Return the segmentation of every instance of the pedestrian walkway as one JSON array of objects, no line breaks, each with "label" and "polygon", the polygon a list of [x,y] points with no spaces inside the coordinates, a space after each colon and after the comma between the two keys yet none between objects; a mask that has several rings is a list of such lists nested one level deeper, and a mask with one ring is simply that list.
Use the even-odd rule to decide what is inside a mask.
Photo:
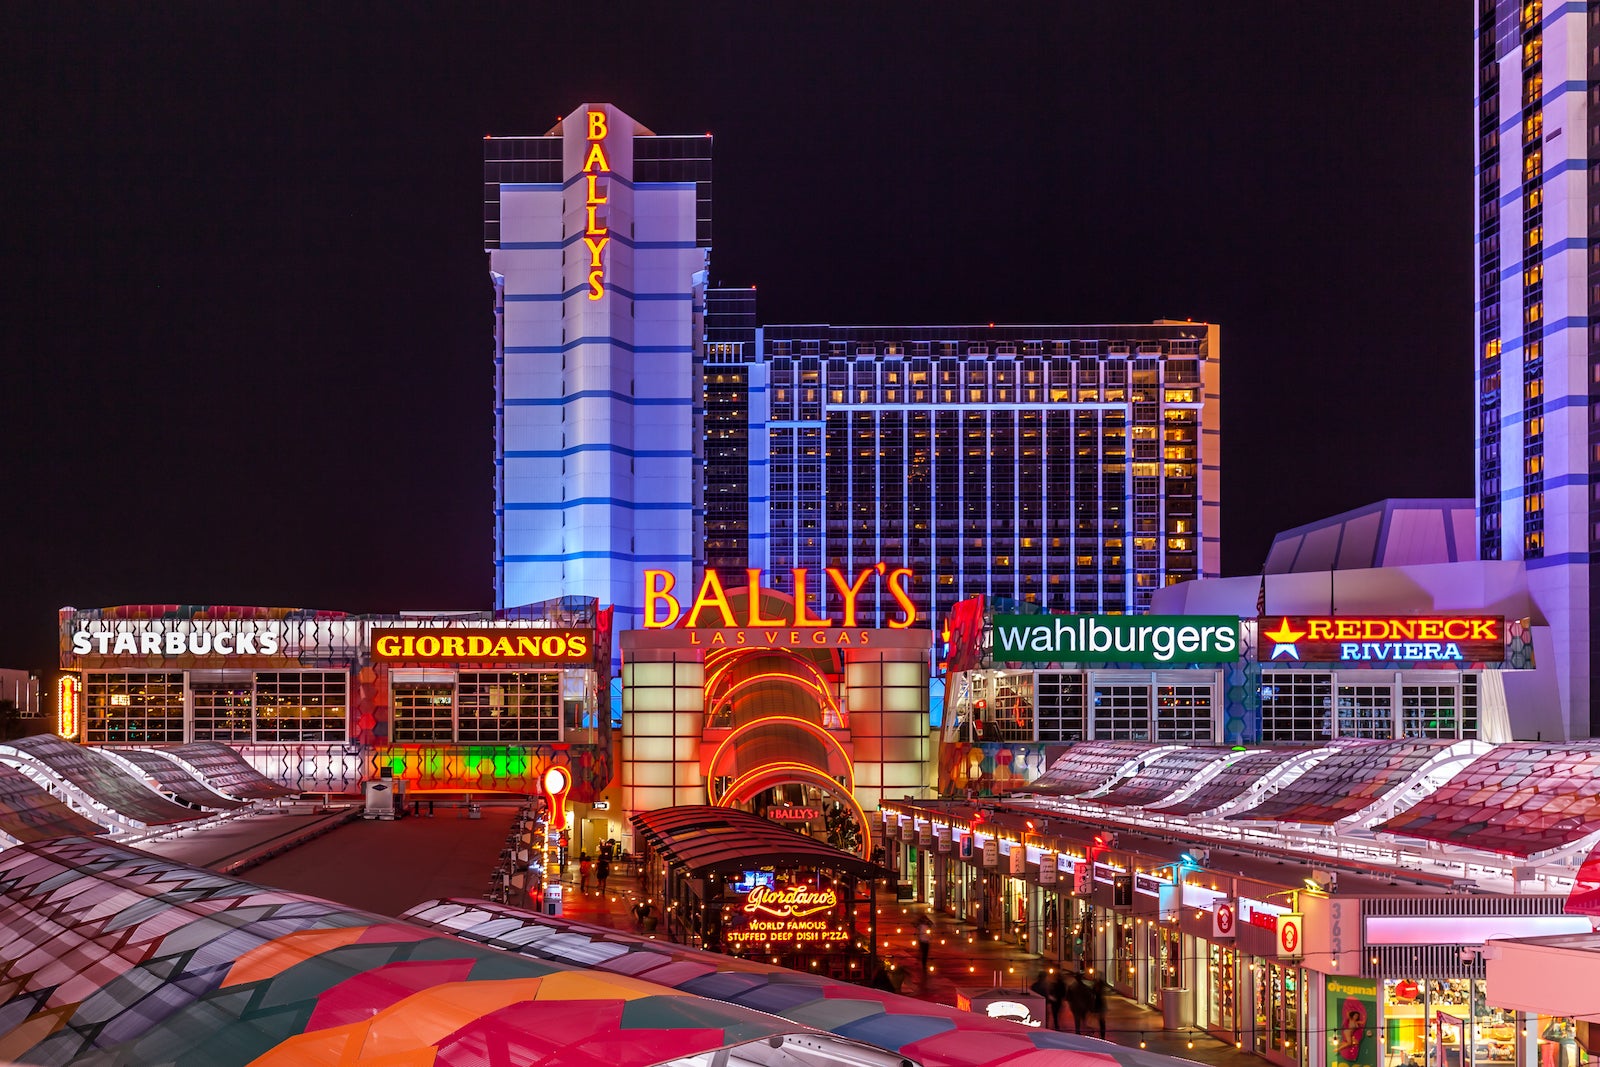
[{"label": "pedestrian walkway", "polygon": [[[927,905],[898,901],[891,892],[879,896],[879,941],[882,954],[902,978],[898,992],[914,998],[954,1006],[959,991],[976,992],[996,988],[1027,989],[1047,961],[990,935],[986,940],[973,925],[932,911]],[[1107,994],[1105,1039],[1119,1044],[1222,1067],[1260,1067],[1266,1061],[1200,1030],[1165,1031],[1161,1013],[1116,994]],[[614,866],[605,894],[600,892],[591,876],[588,893],[580,892],[576,864],[569,864],[563,878],[563,910],[568,918],[632,932],[636,929],[632,909],[640,898],[633,866]],[[933,924],[928,974],[921,973],[916,936],[917,918],[926,914]],[[1086,1021],[1084,1033],[1099,1037],[1099,1027]],[[1072,1027],[1071,1015],[1063,1008],[1063,1026]]]}]

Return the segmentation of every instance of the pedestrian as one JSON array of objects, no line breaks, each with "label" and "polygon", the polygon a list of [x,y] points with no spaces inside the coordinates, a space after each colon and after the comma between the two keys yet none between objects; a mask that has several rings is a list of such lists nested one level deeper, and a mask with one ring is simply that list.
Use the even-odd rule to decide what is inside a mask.
[{"label": "pedestrian", "polygon": [[580,893],[586,893],[589,879],[593,869],[593,865],[586,851],[580,852],[579,872],[580,876]]},{"label": "pedestrian", "polygon": [[428,805],[428,815],[430,818],[434,816],[435,810],[435,804],[434,800],[430,798]]},{"label": "pedestrian", "polygon": [[919,955],[922,973],[925,977],[928,971],[929,955],[931,947],[932,924],[926,915],[918,917],[917,926],[917,935]]},{"label": "pedestrian", "polygon": [[1038,972],[1035,979],[1029,988],[1032,992],[1043,1000],[1045,1005],[1045,1020],[1049,1019],[1052,1005],[1049,973],[1042,967]]},{"label": "pedestrian", "polygon": [[1051,1029],[1061,1030],[1061,1012],[1067,996],[1067,985],[1060,969],[1058,969],[1051,979],[1047,1001],[1051,1017],[1050,1021]]},{"label": "pedestrian", "polygon": [[1080,975],[1074,974],[1066,982],[1065,999],[1074,1023],[1074,1032],[1081,1035],[1084,1031],[1084,1017],[1088,1010],[1091,996]]},{"label": "pedestrian", "polygon": [[609,856],[603,852],[595,868],[595,873],[600,894],[604,896],[606,889],[606,884],[609,876],[611,863]]},{"label": "pedestrian", "polygon": [[1099,1036],[1102,1040],[1106,1038],[1106,994],[1105,983],[1100,977],[1091,977],[1089,987],[1089,1010],[1097,1017]]}]

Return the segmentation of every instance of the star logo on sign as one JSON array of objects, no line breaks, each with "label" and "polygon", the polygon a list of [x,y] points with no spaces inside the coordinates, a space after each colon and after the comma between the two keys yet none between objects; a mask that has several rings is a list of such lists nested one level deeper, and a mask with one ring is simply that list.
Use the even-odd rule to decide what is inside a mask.
[{"label": "star logo on sign", "polygon": [[1275,646],[1270,659],[1275,660],[1281,657],[1291,658],[1298,661],[1300,657],[1295,643],[1305,635],[1305,631],[1294,630],[1290,625],[1287,617],[1282,617],[1277,631],[1264,631],[1263,636],[1273,641]]}]

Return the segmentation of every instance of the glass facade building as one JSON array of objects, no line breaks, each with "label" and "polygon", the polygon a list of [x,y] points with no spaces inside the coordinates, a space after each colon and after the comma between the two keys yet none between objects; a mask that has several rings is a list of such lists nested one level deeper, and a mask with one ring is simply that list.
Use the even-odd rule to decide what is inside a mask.
[{"label": "glass facade building", "polygon": [[[1219,574],[1219,330],[1213,323],[1161,322],[1118,326],[884,327],[764,326],[742,341],[707,346],[707,417],[732,391],[743,391],[747,416],[720,441],[708,435],[708,502],[743,478],[750,504],[748,564],[775,573],[804,567],[817,582],[826,566],[854,574],[881,561],[913,570],[911,597],[943,619],[954,602],[978,593],[1068,612],[1139,613],[1162,585]],[[896,607],[886,592],[865,605],[874,621],[891,617]],[[717,321],[715,293],[707,323]]]},{"label": "glass facade building", "polygon": [[1553,650],[1567,737],[1594,736],[1600,729],[1600,710],[1591,705],[1590,686],[1600,653],[1589,640],[1598,595],[1590,576],[1590,556],[1600,543],[1600,497],[1593,488],[1600,463],[1600,426],[1593,395],[1600,385],[1600,166],[1594,164],[1600,133],[1600,11],[1591,4],[1546,4],[1539,0],[1474,0],[1476,88],[1476,275],[1477,507],[1479,552],[1483,560],[1525,560],[1529,587],[1552,626]]}]

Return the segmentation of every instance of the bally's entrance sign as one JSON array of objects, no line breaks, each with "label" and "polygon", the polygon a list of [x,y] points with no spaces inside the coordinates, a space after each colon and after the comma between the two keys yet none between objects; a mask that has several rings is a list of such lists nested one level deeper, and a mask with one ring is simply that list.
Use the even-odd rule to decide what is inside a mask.
[{"label": "bally's entrance sign", "polygon": [[1001,615],[994,618],[991,657],[994,662],[1021,662],[1170,665],[1235,663],[1240,657],[1239,621],[1235,616]]},{"label": "bally's entrance sign", "polygon": [[1505,656],[1506,626],[1502,616],[1275,616],[1258,620],[1261,661],[1416,663],[1504,662]]},{"label": "bally's entrance sign", "polygon": [[885,622],[888,630],[909,630],[919,617],[908,591],[912,570],[880,562],[849,577],[838,568],[827,568],[828,591],[819,610],[805,593],[808,587],[808,568],[795,568],[791,570],[792,587],[798,592],[792,603],[779,606],[755,593],[741,597],[743,602],[737,609],[727,589],[761,591],[762,569],[748,568],[735,580],[726,581],[716,569],[707,568],[695,597],[686,607],[674,592],[676,579],[670,570],[646,570],[643,609],[645,630],[674,629],[687,635],[688,645],[710,647],[869,647],[883,643],[884,633],[859,621],[872,592],[882,594],[895,605],[895,613]]}]

